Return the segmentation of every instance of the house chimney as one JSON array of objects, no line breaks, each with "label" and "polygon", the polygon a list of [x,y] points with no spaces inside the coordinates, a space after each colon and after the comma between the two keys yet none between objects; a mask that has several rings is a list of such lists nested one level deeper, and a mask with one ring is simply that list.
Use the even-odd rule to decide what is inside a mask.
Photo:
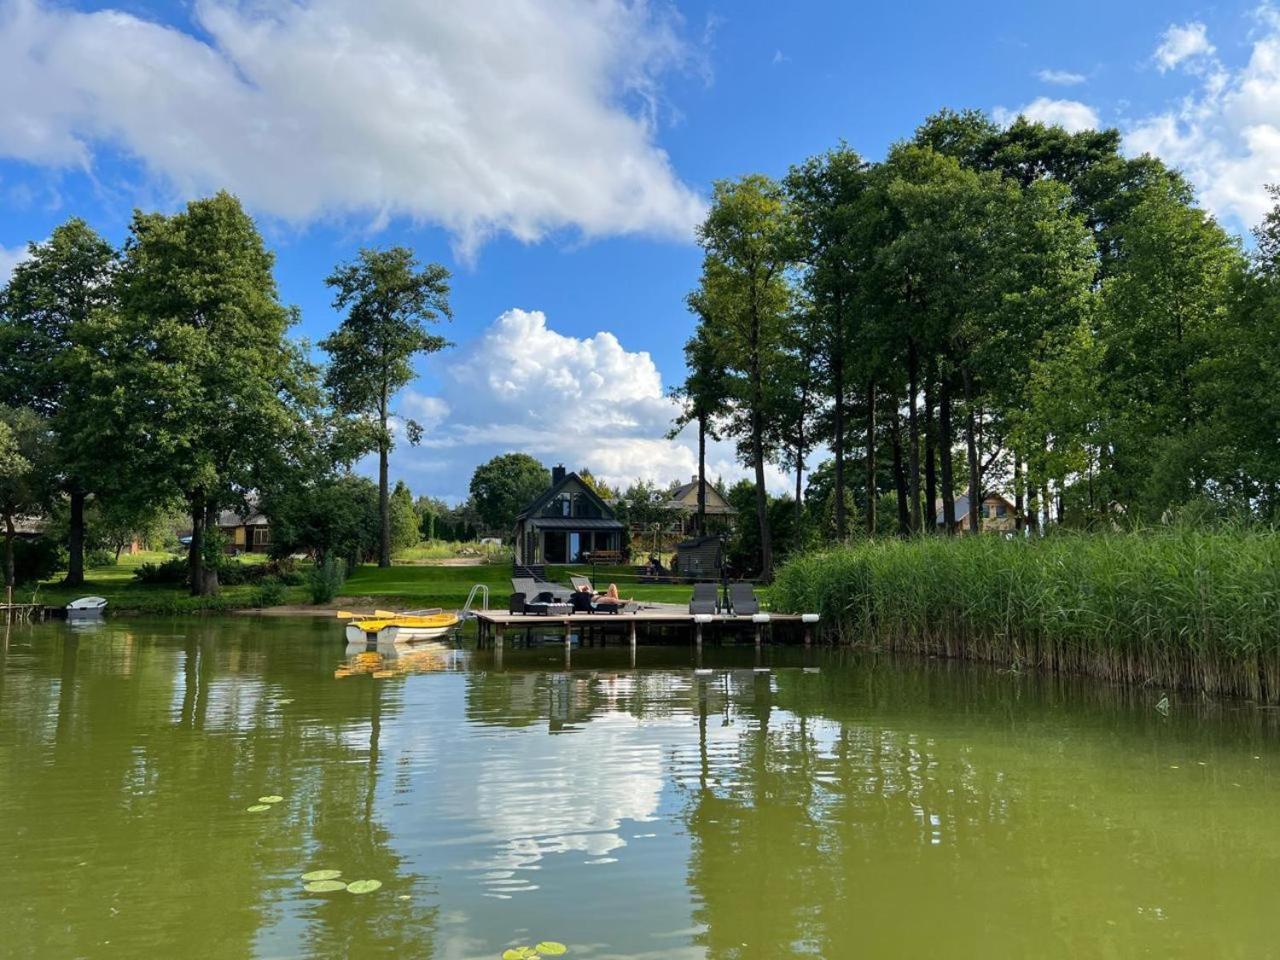
[{"label": "house chimney", "polygon": [[554,485],[559,483],[564,480],[566,473],[565,467],[561,464],[557,464],[552,470],[552,484]]}]

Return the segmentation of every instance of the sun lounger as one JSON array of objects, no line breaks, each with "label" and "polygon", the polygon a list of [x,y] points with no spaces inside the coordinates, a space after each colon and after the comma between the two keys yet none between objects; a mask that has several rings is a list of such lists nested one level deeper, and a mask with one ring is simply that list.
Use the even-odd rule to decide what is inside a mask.
[{"label": "sun lounger", "polygon": [[571,575],[570,580],[574,589],[578,591],[585,589],[590,592],[594,593],[594,589],[590,581],[587,577],[579,575]]},{"label": "sun lounger", "polygon": [[693,596],[689,605],[690,614],[714,614],[718,613],[717,587],[716,583],[695,583],[693,589]]},{"label": "sun lounger", "polygon": [[537,580],[531,577],[513,577],[511,580],[513,592],[525,594],[527,602],[537,601],[541,598],[557,602],[568,602],[571,591],[564,586],[546,581]]},{"label": "sun lounger", "polygon": [[741,582],[729,584],[729,601],[732,612],[735,616],[750,616],[760,613],[760,608],[758,600],[754,594],[753,585],[749,583]]}]

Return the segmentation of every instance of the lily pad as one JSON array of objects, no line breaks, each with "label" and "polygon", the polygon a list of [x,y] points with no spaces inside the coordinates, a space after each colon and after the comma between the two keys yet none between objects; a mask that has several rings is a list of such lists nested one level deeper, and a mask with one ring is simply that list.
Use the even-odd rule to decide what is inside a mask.
[{"label": "lily pad", "polygon": [[341,871],[333,869],[322,869],[302,874],[300,879],[305,882],[333,880],[341,876]]},{"label": "lily pad", "polygon": [[275,804],[280,802],[284,799],[283,796],[277,795],[266,795],[258,798],[258,803],[263,804]]},{"label": "lily pad", "polygon": [[543,956],[559,956],[565,954],[568,948],[564,944],[553,941],[544,941],[537,944],[535,948],[536,952]]},{"label": "lily pad", "polygon": [[507,949],[502,955],[502,960],[535,960],[539,956],[535,949],[529,946]]},{"label": "lily pad", "polygon": [[246,809],[247,812],[262,812],[271,809],[272,804],[260,803],[249,805]]},{"label": "lily pad", "polygon": [[349,893],[356,894],[364,894],[373,892],[382,887],[382,882],[378,880],[359,880],[351,882],[346,886]]},{"label": "lily pad", "polygon": [[335,892],[347,889],[347,885],[339,880],[328,879],[309,882],[304,886],[304,890],[309,893],[322,893]]}]

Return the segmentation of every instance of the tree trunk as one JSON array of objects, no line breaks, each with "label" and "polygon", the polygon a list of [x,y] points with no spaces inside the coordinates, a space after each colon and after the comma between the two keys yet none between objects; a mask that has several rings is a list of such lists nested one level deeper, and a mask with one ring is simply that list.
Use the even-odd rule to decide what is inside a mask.
[{"label": "tree trunk", "polygon": [[[877,394],[874,382],[869,382],[867,389],[867,435],[866,458],[866,508],[868,536],[873,538],[876,534],[878,499],[876,456],[877,452],[876,408]],[[843,497],[842,489],[839,496]]]},{"label": "tree trunk", "polygon": [[969,509],[968,528],[970,533],[975,534],[980,533],[980,512],[982,508],[982,493],[980,485],[980,465],[978,461],[975,408],[972,395],[972,377],[967,368],[964,373],[964,388],[966,404],[966,439],[968,460],[969,486]]},{"label": "tree trunk", "polygon": [[955,535],[956,529],[955,490],[953,457],[954,441],[951,395],[952,386],[951,375],[948,371],[943,375],[940,385],[939,411],[940,429],[941,492],[943,507],[943,524],[947,535]]},{"label": "tree trunk", "polygon": [[1026,517],[1028,532],[1035,533],[1039,528],[1038,506],[1036,500],[1036,489],[1034,485],[1031,481],[1029,468],[1027,474],[1028,481],[1027,492]]},{"label": "tree trunk", "polygon": [[894,398],[891,415],[891,436],[894,480],[897,499],[899,530],[900,536],[909,536],[911,531],[906,479],[903,464],[901,434],[901,421],[897,399]]},{"label": "tree trunk", "polygon": [[697,511],[696,528],[698,536],[704,536],[706,532],[706,500],[705,475],[707,417],[704,413],[698,416],[698,476]]},{"label": "tree trunk", "polygon": [[[214,564],[204,563],[202,567],[202,573],[201,596],[215,596],[220,590],[218,567]],[[210,535],[210,531],[216,531],[218,527],[218,508],[215,500],[209,499],[205,504],[204,529],[206,533],[206,538]]]},{"label": "tree trunk", "polygon": [[802,548],[803,538],[803,513],[802,490],[802,478],[804,465],[800,446],[797,446],[795,453],[796,470],[795,475],[795,529],[793,533],[793,550],[797,555]]},{"label": "tree trunk", "polygon": [[837,347],[832,366],[834,410],[834,440],[833,444],[834,468],[834,480],[836,495],[834,510],[836,540],[842,542],[847,538],[847,523],[846,506],[844,500],[844,476],[845,472],[844,453],[844,405],[843,347]]},{"label": "tree trunk", "polygon": [[767,492],[765,486],[764,457],[762,435],[762,419],[758,411],[752,413],[752,455],[756,486],[756,511],[759,528],[761,551],[761,568],[760,575],[763,582],[771,582],[773,562],[771,536],[768,521]]},{"label": "tree trunk", "polygon": [[86,496],[77,483],[72,485],[69,491],[69,526],[68,549],[69,556],[68,571],[63,583],[68,586],[81,586],[84,582],[84,553],[85,531],[84,509]]},{"label": "tree trunk", "polygon": [[199,596],[204,582],[203,569],[204,523],[205,516],[202,491],[197,491],[191,498],[191,510],[192,528],[191,539],[188,550],[189,583],[191,596]]},{"label": "tree trunk", "polygon": [[384,379],[379,405],[381,432],[379,439],[379,509],[380,534],[378,567],[383,568],[391,567],[391,527],[389,509],[389,439],[387,429],[389,414],[389,388]]},{"label": "tree trunk", "polygon": [[15,582],[14,542],[16,536],[16,532],[12,513],[5,512],[5,547],[4,570],[4,581],[6,589],[6,603],[12,603],[12,592]]},{"label": "tree trunk", "polygon": [[908,339],[908,402],[909,448],[907,460],[909,473],[908,480],[908,488],[910,500],[910,523],[912,532],[919,532],[921,528],[920,495],[920,442],[917,406],[917,396],[919,388],[919,375],[917,349],[914,337]]},{"label": "tree trunk", "polygon": [[925,412],[925,530],[931,534],[936,532],[938,523],[937,494],[937,434],[935,414],[935,398],[931,378],[926,377],[924,388]]},{"label": "tree trunk", "polygon": [[1015,524],[1017,529],[1022,530],[1026,525],[1024,514],[1024,499],[1022,479],[1022,464],[1020,452],[1015,449],[1013,458],[1014,462],[1014,470],[1013,475],[1015,498]]}]

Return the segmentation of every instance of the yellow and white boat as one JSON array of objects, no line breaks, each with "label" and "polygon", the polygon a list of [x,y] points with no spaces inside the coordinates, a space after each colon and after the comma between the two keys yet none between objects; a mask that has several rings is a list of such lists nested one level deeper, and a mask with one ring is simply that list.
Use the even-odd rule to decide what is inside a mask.
[{"label": "yellow and white boat", "polygon": [[439,609],[432,609],[400,613],[378,610],[370,617],[339,612],[339,616],[348,619],[345,632],[348,643],[409,643],[437,638],[446,634],[460,622],[457,614]]}]

